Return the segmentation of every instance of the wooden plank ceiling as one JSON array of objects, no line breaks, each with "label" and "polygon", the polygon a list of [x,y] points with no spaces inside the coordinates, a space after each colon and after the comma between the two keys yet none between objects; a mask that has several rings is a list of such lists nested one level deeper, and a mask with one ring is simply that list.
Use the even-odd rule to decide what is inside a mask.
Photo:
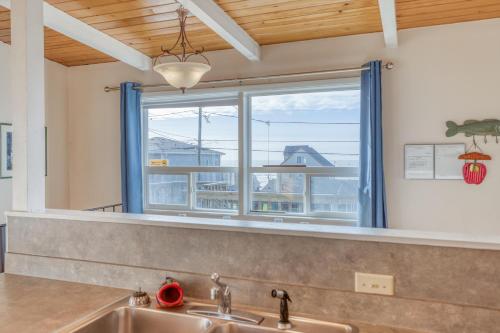
[{"label": "wooden plank ceiling", "polygon": [[[215,0],[229,15],[261,45],[374,32],[382,31],[377,0]],[[46,0],[52,5],[136,49],[150,56],[158,55],[161,44],[169,46],[175,41],[178,31],[178,23],[175,11],[179,5],[173,0]],[[491,18],[500,17],[500,0],[397,0],[397,14],[398,28],[402,29]],[[46,57],[62,64],[69,66],[109,62],[114,59],[46,28]],[[207,50],[217,50],[231,48],[228,44],[195,17],[189,17],[187,29],[189,37],[194,47],[203,47]],[[9,43],[10,39],[9,10],[0,9],[0,40]]]}]

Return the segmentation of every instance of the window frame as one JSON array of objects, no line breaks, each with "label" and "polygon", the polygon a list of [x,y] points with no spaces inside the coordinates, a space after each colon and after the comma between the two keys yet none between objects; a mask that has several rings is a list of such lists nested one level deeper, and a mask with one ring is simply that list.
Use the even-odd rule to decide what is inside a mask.
[{"label": "window frame", "polygon": [[[163,107],[167,108],[184,107],[198,107],[239,105],[237,99],[232,98],[220,98],[215,100],[204,100],[198,99],[182,102],[152,103],[142,103],[141,109],[141,113],[142,122],[141,126],[142,136],[141,150],[142,160],[143,196],[143,211],[152,211],[201,212],[217,212],[226,215],[235,213],[235,210],[209,209],[202,209],[196,208],[196,200],[195,177],[196,173],[208,172],[229,173],[235,173],[239,176],[238,167],[218,167],[196,166],[183,167],[181,166],[172,167],[148,166],[148,150],[147,145],[149,133],[148,110]],[[167,175],[187,175],[187,186],[188,192],[186,205],[169,205],[153,204],[149,203],[149,176],[154,174]]]},{"label": "window frame", "polygon": [[[312,212],[311,205],[311,178],[317,176],[342,177],[359,177],[359,168],[353,167],[252,167],[251,128],[251,98],[255,96],[263,96],[338,90],[360,90],[360,76],[348,78],[327,80],[268,84],[237,87],[202,89],[192,89],[189,94],[183,95],[177,91],[144,93],[142,103],[142,133],[143,198],[143,208],[146,213],[201,217],[214,217],[247,220],[259,220],[264,221],[348,225],[352,226],[357,224],[356,214],[337,212],[328,213],[322,212]],[[151,167],[147,165],[147,148],[144,143],[148,141],[148,109],[163,107],[183,107],[192,106],[234,105],[238,105],[238,167]],[[304,212],[282,214],[259,212],[252,212],[251,208],[252,192],[252,177],[253,173],[301,173],[305,175],[304,194]],[[194,186],[194,178],[197,172],[234,172],[238,177],[238,191],[239,207],[238,211],[231,210],[197,209],[195,200],[196,190]],[[152,205],[148,203],[149,189],[148,178],[150,174],[188,174],[188,205]],[[233,104],[219,104],[225,102]]]}]

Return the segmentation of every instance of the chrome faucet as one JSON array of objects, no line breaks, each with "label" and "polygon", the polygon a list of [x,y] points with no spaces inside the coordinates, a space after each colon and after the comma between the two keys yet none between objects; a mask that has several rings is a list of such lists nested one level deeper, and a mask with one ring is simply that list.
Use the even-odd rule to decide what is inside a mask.
[{"label": "chrome faucet", "polygon": [[198,315],[211,317],[250,324],[259,325],[264,319],[264,317],[254,314],[231,309],[231,293],[227,284],[220,282],[220,275],[216,273],[212,273],[211,279],[216,286],[211,288],[210,299],[214,301],[218,301],[217,310],[212,306],[209,307],[203,306],[194,307],[187,310],[188,313]]},{"label": "chrome faucet", "polygon": [[211,276],[211,280],[218,286],[211,289],[210,299],[215,301],[216,299],[218,302],[218,313],[229,314],[231,313],[231,293],[229,289],[228,285],[220,282],[220,275],[217,273],[213,273]]}]

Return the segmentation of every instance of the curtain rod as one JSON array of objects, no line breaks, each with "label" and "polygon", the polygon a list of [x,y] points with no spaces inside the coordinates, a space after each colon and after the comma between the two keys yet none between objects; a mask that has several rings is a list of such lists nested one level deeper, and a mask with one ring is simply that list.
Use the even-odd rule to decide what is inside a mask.
[{"label": "curtain rod", "polygon": [[[362,67],[360,67],[337,69],[320,71],[306,72],[284,74],[280,74],[264,76],[248,77],[244,78],[230,79],[226,79],[206,81],[200,81],[197,85],[215,84],[234,83],[243,84],[244,82],[262,80],[276,79],[283,78],[289,78],[306,77],[319,75],[336,74],[342,74],[355,72],[359,72],[370,69],[367,65]],[[166,83],[162,84],[155,84],[143,85],[133,88],[138,90],[141,89],[154,88],[167,87],[171,87],[169,84]],[[117,91],[120,90],[120,86],[109,87],[111,86],[106,86],[104,89],[105,92]],[[385,63],[382,68],[390,70],[394,68],[394,64],[390,62]]]}]

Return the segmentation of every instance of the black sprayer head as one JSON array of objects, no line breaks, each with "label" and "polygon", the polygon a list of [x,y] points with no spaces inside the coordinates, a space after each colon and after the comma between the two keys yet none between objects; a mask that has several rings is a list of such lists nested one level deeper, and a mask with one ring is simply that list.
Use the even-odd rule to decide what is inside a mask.
[{"label": "black sprayer head", "polygon": [[273,289],[271,294],[273,298],[277,298],[285,300],[292,302],[286,290]]}]

